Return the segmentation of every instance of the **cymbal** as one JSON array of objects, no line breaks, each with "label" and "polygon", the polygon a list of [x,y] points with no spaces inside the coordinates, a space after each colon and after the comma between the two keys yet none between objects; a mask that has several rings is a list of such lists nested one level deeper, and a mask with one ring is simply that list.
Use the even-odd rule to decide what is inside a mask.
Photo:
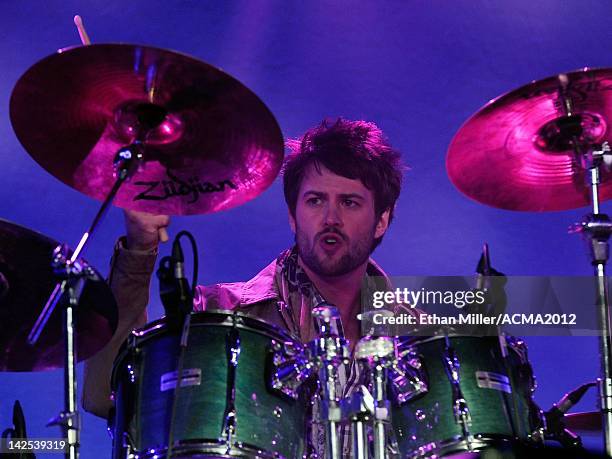
[{"label": "cymbal", "polygon": [[585,432],[602,432],[602,416],[600,412],[579,412],[577,413],[572,413],[564,415],[563,421],[566,427],[570,430]]},{"label": "cymbal", "polygon": [[[524,211],[556,211],[581,207],[590,204],[589,188],[585,171],[574,153],[574,144],[598,144],[612,139],[609,127],[612,122],[612,69],[585,69],[565,74],[568,82],[565,91],[574,106],[570,117],[565,113],[559,75],[533,82],[490,101],[461,127],[451,142],[446,159],[447,172],[452,182],[462,193],[481,203],[504,209]],[[609,172],[603,172],[600,193],[601,200],[612,198],[612,184]]]},{"label": "cymbal", "polygon": [[114,184],[112,161],[120,148],[139,140],[144,147],[145,163],[129,182],[123,184],[114,202],[119,207],[159,214],[180,215],[212,213],[237,206],[257,196],[273,182],[281,167],[284,151],[282,132],[271,112],[256,95],[237,80],[215,67],[185,55],[153,47],[123,44],[98,44],[65,49],[43,59],[29,68],[16,84],[10,100],[10,116],[15,133],[25,149],[45,170],[66,184],[95,199],[103,200]]},{"label": "cymbal", "polygon": [[[58,243],[38,233],[4,220],[0,220],[0,371],[42,371],[64,366],[64,349],[62,307],[57,307],[51,316],[36,345],[32,346],[27,343],[27,336],[56,284],[51,264],[53,251]],[[86,281],[80,303],[75,309],[75,313],[78,359],[83,360],[92,356],[110,340],[117,326],[117,306],[113,295],[103,278],[98,275],[99,281]]]}]

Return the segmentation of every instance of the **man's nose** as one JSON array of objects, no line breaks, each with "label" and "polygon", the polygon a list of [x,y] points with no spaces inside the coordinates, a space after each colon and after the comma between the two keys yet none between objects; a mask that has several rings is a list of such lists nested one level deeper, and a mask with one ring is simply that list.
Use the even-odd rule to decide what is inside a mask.
[{"label": "man's nose", "polygon": [[325,226],[342,226],[342,220],[341,216],[340,211],[336,206],[328,205],[326,211],[324,220]]}]

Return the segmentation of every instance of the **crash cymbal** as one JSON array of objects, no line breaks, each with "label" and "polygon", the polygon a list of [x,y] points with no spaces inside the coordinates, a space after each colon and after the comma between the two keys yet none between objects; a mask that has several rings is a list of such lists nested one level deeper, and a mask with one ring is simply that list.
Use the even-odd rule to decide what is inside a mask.
[{"label": "crash cymbal", "polygon": [[[58,244],[54,241],[40,234],[4,220],[0,220],[0,371],[39,371],[62,367],[64,363],[64,350],[62,308],[56,308],[35,346],[30,346],[27,342],[27,337],[56,283],[51,264],[53,251]],[[81,298],[81,302],[76,309],[77,356],[80,361],[91,357],[111,339],[117,324],[117,306],[112,293],[100,275],[98,281],[87,280]]]},{"label": "crash cymbal", "polygon": [[578,413],[574,413],[566,414],[563,419],[563,422],[568,429],[583,432],[602,432],[602,416],[600,412],[580,412]]},{"label": "crash cymbal", "polygon": [[[564,90],[559,76],[533,82],[489,102],[460,128],[451,142],[446,161],[447,171],[452,182],[461,192],[481,203],[504,209],[526,211],[555,211],[581,207],[589,204],[589,188],[586,183],[585,172],[574,152],[574,145],[599,144],[612,138],[609,127],[612,122],[612,69],[585,69],[567,74],[567,85]],[[605,172],[600,190],[601,201],[612,197],[612,183],[609,172]],[[569,117],[564,109],[563,93],[567,95],[573,106]]]},{"label": "crash cymbal", "polygon": [[234,78],[214,67],[186,55],[151,47],[122,44],[99,44],[62,50],[34,64],[18,81],[11,96],[10,113],[13,128],[26,151],[44,168],[59,180],[93,198],[103,200],[113,185],[113,158],[120,148],[137,140],[143,140],[146,163],[120,190],[114,202],[119,207],[161,214],[178,215],[210,213],[237,206],[255,197],[271,184],[279,172],[284,153],[282,133],[273,115],[256,95]]}]

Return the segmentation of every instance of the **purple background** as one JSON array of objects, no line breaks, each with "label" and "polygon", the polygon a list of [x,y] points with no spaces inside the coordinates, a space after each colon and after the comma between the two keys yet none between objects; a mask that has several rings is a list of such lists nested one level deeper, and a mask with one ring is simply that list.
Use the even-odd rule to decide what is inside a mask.
[{"label": "purple background", "polygon": [[[602,1],[409,1],[226,1],[92,0],[80,3],[74,0],[2,0],[0,22],[0,178],[2,185],[0,216],[74,246],[96,212],[98,203],[68,188],[42,170],[22,149],[12,130],[7,111],[13,85],[29,66],[62,47],[79,43],[72,16],[81,13],[92,41],[146,44],[185,52],[224,69],[258,94],[275,114],[286,137],[295,137],[328,115],[377,121],[411,167],[398,206],[397,217],[375,257],[392,275],[469,274],[474,268],[483,241],[489,241],[494,267],[512,275],[588,275],[591,271],[580,239],[565,232],[587,209],[548,213],[519,213],[484,207],[461,195],[450,183],[445,172],[446,149],[461,124],[488,100],[535,79],[586,66],[610,66],[610,2]],[[214,215],[173,219],[171,236],[183,228],[195,233],[201,252],[201,283],[247,279],[292,242],[279,181],[254,201],[236,209]],[[545,409],[569,389],[598,376],[597,341],[593,338],[530,338],[530,356],[539,382],[536,399]],[[62,370],[42,374],[0,374],[0,429],[8,427],[13,399],[20,399],[25,409],[30,437],[59,437],[59,430],[43,426],[62,407]],[[113,208],[86,253],[91,264],[106,272],[114,240],[122,233],[122,211]],[[110,456],[110,443],[103,421],[85,414],[82,434],[83,458],[102,458]],[[154,283],[151,318],[162,314]],[[591,393],[578,409],[593,410],[596,398]]]}]

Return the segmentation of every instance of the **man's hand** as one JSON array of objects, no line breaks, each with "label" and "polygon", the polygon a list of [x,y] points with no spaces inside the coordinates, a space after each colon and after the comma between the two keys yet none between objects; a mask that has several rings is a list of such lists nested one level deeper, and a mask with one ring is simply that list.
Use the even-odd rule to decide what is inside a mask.
[{"label": "man's hand", "polygon": [[168,242],[168,235],[166,229],[169,226],[170,220],[169,216],[161,215],[155,215],[145,212],[124,210],[124,214],[127,233],[127,249],[132,250],[150,250],[156,248],[159,242]]}]

